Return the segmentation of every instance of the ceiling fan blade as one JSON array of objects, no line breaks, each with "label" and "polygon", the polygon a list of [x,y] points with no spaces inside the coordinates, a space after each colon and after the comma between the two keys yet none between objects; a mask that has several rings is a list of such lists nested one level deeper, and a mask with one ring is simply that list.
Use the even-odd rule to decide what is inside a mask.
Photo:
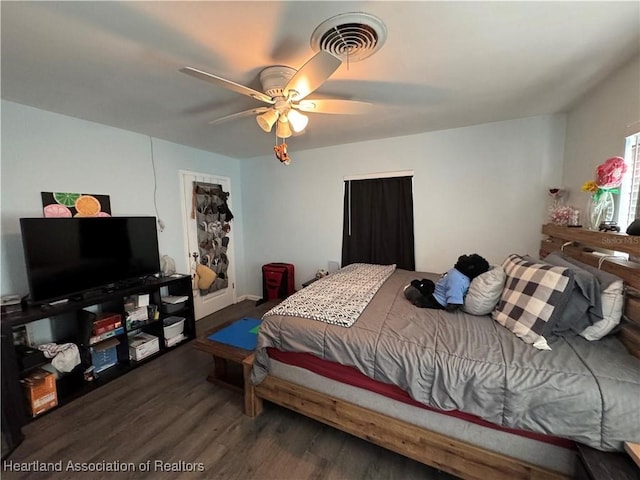
[{"label": "ceiling fan blade", "polygon": [[181,72],[215,85],[220,86],[227,89],[256,99],[273,105],[275,102],[271,97],[261,92],[223,78],[191,67],[184,67],[180,69]]},{"label": "ceiling fan blade", "polygon": [[295,101],[300,100],[315,90],[325,82],[338,68],[341,64],[342,60],[336,56],[326,51],[321,50],[303,65],[289,81],[284,89],[284,95],[287,96],[291,92],[296,94],[291,98]]},{"label": "ceiling fan blade", "polygon": [[302,111],[312,113],[336,114],[361,115],[369,113],[373,109],[373,104],[365,102],[345,100],[335,99],[305,99],[296,104],[292,105],[296,108]]},{"label": "ceiling fan blade", "polygon": [[233,114],[228,115],[208,122],[209,124],[213,125],[240,118],[258,114],[262,114],[271,109],[271,107],[260,107],[240,112]]}]

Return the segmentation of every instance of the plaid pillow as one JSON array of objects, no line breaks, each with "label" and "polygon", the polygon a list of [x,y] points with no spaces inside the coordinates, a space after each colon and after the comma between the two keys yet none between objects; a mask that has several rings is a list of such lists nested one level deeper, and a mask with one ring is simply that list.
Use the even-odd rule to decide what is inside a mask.
[{"label": "plaid pillow", "polygon": [[537,348],[544,349],[549,349],[545,340],[553,336],[554,325],[566,306],[573,288],[574,276],[570,269],[526,261],[517,255],[509,255],[502,265],[507,277],[500,301],[492,314],[493,318],[527,343],[532,344]]}]

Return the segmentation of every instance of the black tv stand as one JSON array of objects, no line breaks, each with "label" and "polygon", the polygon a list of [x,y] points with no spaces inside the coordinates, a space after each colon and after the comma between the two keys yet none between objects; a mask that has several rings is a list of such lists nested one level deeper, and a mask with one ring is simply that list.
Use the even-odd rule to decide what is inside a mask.
[{"label": "black tv stand", "polygon": [[43,309],[49,309],[55,307],[55,306],[64,304],[68,303],[71,299],[61,299],[59,300],[53,301],[49,303],[39,304],[34,304],[28,303],[26,304],[30,307],[39,307]]},{"label": "black tv stand", "polygon": [[[3,376],[10,370],[8,377],[16,379],[10,387],[11,395],[16,398],[25,418],[28,418],[19,379],[23,377],[32,369],[50,361],[28,362],[13,343],[14,333],[18,333],[30,323],[47,319],[50,323],[49,338],[41,339],[40,343],[74,343],[87,349],[109,339],[92,333],[94,316],[93,312],[120,314],[123,326],[110,337],[117,339],[117,364],[98,373],[97,379],[90,381],[84,379],[82,373],[62,374],[56,382],[59,407],[154,359],[195,338],[196,333],[193,300],[192,281],[189,275],[154,278],[154,280],[142,284],[140,279],[133,285],[124,286],[114,285],[112,290],[99,289],[87,291],[67,301],[44,304],[27,304],[22,311],[2,315],[0,319],[3,333],[2,364]],[[148,304],[157,306],[160,316],[128,328],[125,311],[125,300],[140,295],[149,295]],[[130,360],[130,336],[141,332],[158,338],[159,351],[139,361]],[[184,338],[175,346],[168,347],[164,338],[163,319],[170,316],[184,317]],[[188,297],[181,309],[166,314],[161,300],[164,295]],[[55,337],[57,331],[63,338]],[[5,356],[12,357],[5,361]],[[87,337],[91,342],[86,344]]]},{"label": "black tv stand", "polygon": [[142,286],[148,284],[147,280],[148,276],[145,277],[135,278],[122,281],[115,284],[112,288],[115,289],[122,289]]},{"label": "black tv stand", "polygon": [[75,302],[90,299],[94,299],[102,296],[106,293],[109,293],[115,291],[115,288],[110,290],[107,288],[102,289],[98,289],[90,290],[85,291],[78,295],[71,296],[70,299]]}]

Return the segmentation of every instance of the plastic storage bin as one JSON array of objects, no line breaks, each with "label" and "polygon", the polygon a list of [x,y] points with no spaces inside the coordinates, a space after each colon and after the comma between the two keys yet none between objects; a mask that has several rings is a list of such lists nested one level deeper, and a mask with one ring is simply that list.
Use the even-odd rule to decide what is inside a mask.
[{"label": "plastic storage bin", "polygon": [[160,308],[161,312],[165,314],[172,314],[184,309],[187,305],[188,296],[164,296],[161,303]]},{"label": "plastic storage bin", "polygon": [[175,337],[183,333],[184,327],[184,323],[185,319],[183,317],[171,316],[163,320],[163,324],[164,338],[167,339]]},{"label": "plastic storage bin", "polygon": [[186,302],[182,302],[178,303],[162,303],[160,307],[162,313],[167,314],[171,314],[177,312],[184,309],[186,305]]}]

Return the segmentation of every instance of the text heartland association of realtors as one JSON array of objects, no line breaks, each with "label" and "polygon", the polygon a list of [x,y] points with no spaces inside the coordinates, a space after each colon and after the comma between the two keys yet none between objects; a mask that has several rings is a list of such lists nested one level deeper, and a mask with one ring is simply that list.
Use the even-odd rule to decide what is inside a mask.
[{"label": "text heartland association of realtors", "polygon": [[54,462],[43,462],[36,460],[28,462],[16,462],[9,460],[4,460],[3,465],[3,471],[22,472],[131,472],[205,472],[204,464],[200,462],[193,463],[181,461],[175,462],[166,462],[159,460],[150,460],[140,463],[113,461],[89,462],[60,461]]}]

